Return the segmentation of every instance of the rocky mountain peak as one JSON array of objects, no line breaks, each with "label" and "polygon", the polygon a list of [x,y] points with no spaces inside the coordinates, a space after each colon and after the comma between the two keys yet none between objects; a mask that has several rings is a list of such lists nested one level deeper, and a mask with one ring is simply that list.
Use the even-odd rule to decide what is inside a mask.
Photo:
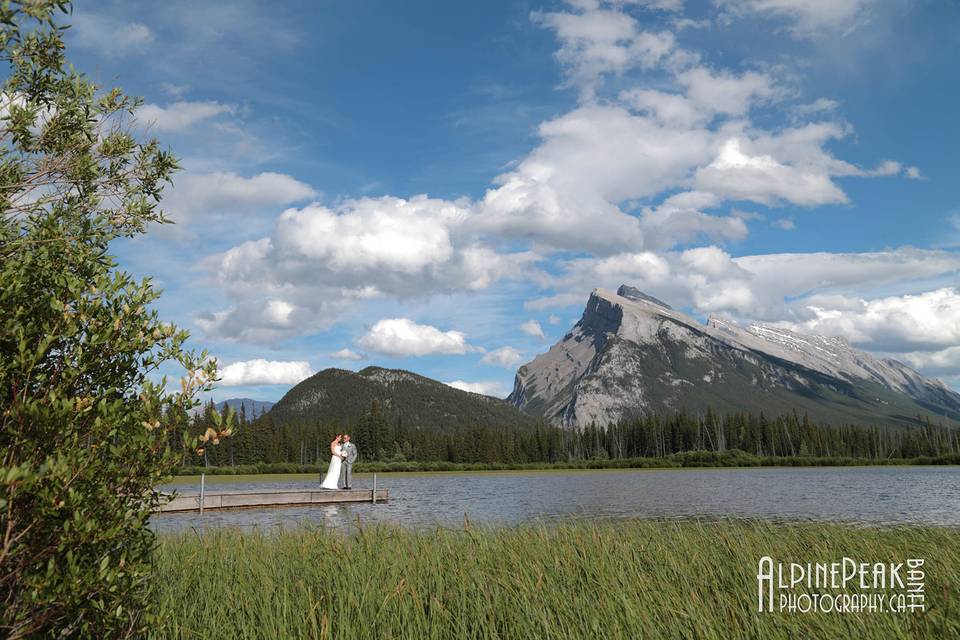
[{"label": "rocky mountain peak", "polygon": [[617,295],[626,299],[638,302],[644,301],[672,310],[672,307],[666,303],[654,297],[649,295],[630,285],[622,284],[617,290]]},{"label": "rocky mountain peak", "polygon": [[623,317],[623,310],[621,306],[612,301],[609,293],[597,288],[591,294],[580,321],[577,326],[582,332],[589,335],[602,336],[609,333],[615,333],[619,330]]},{"label": "rocky mountain peak", "polygon": [[711,316],[706,325],[629,285],[622,285],[616,293],[598,288],[592,292],[580,321],[553,347],[519,369],[510,402],[530,413],[567,426],[611,423],[635,415],[683,410],[760,411],[773,415],[798,411],[820,420],[842,423],[909,424],[918,416],[931,416],[960,421],[960,396],[938,381],[929,379],[902,364],[855,349],[841,338],[809,335],[782,327],[754,324],[742,326],[727,318]]}]

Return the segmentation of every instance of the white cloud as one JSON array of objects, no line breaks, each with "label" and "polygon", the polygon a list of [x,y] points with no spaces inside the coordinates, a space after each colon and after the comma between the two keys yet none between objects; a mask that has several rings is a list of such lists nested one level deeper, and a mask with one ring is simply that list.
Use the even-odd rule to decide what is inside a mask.
[{"label": "white cloud", "polygon": [[236,362],[222,368],[220,372],[222,380],[218,383],[222,386],[271,385],[282,385],[295,384],[314,374],[309,363],[305,361],[268,361],[261,358],[247,361]]},{"label": "white cloud", "polygon": [[[848,202],[839,178],[887,176],[905,172],[900,163],[888,159],[870,170],[835,157],[828,147],[853,131],[834,114],[837,104],[825,97],[791,111],[796,84],[779,68],[729,70],[704,64],[697,53],[678,49],[671,34],[645,32],[636,18],[622,11],[626,3],[581,0],[566,12],[532,14],[534,20],[557,33],[559,61],[582,96],[577,108],[540,124],[538,144],[496,178],[479,201],[437,199],[424,195],[351,199],[290,209],[280,215],[270,233],[204,261],[232,302],[229,308],[203,313],[197,323],[213,334],[228,338],[268,342],[323,329],[362,301],[381,299],[403,300],[483,290],[507,279],[531,280],[545,289],[545,297],[527,303],[531,309],[580,301],[597,284],[640,283],[662,298],[699,309],[785,317],[784,295],[796,297],[845,286],[831,279],[838,273],[864,275],[870,263],[894,282],[891,267],[908,250],[877,254],[808,254],[794,264],[789,254],[771,256],[768,261],[805,275],[777,273],[776,282],[752,266],[763,265],[764,256],[733,258],[718,245],[678,252],[678,247],[735,242],[748,236],[747,220],[764,218],[760,213],[718,212],[725,204],[748,201],[772,208],[788,204],[810,207]],[[196,189],[177,203],[182,210],[230,210],[222,201],[200,206],[218,190]],[[594,93],[610,75],[620,75],[617,97]],[[651,72],[657,81],[630,87],[634,72]],[[946,260],[926,254],[919,262],[928,265]],[[286,314],[269,304],[277,299],[290,306]],[[770,216],[781,227],[791,217]],[[841,280],[849,287],[860,286],[856,279]],[[799,115],[819,120],[798,124]],[[550,268],[532,268],[541,261]]]},{"label": "white cloud", "polygon": [[702,107],[684,95],[677,93],[670,93],[657,90],[634,88],[622,92],[619,96],[620,101],[635,111],[649,115],[663,125],[682,127],[688,127],[705,124],[709,117],[709,113],[705,112]]},{"label": "white cloud", "polygon": [[213,101],[178,101],[164,107],[154,104],[146,104],[137,109],[136,116],[139,122],[158,132],[167,132],[180,131],[200,122],[224,114],[231,114],[236,111],[233,106]]},{"label": "white cloud", "polygon": [[904,352],[945,349],[960,344],[960,292],[951,288],[943,288],[919,294],[886,297],[869,300],[848,298],[843,296],[809,300],[802,303],[803,310],[811,317],[794,325],[812,333],[843,336],[851,342],[870,349],[888,352]]},{"label": "white cloud", "polygon": [[520,328],[526,334],[539,339],[545,339],[545,334],[541,326],[538,321],[534,319],[530,319],[522,324]]},{"label": "white cloud", "polygon": [[454,253],[451,230],[469,215],[465,209],[449,202],[421,197],[409,201],[397,198],[359,200],[338,211],[319,205],[285,211],[278,220],[276,236],[278,242],[293,252],[308,259],[328,262],[336,269],[392,270],[402,274],[414,274],[433,264],[448,262]]},{"label": "white cloud", "polygon": [[829,308],[823,297],[857,290],[865,292],[896,287],[916,287],[918,281],[942,278],[960,271],[960,254],[947,251],[927,251],[908,248],[876,253],[786,253],[733,257],[718,247],[700,247],[680,252],[651,253],[625,253],[612,256],[573,259],[559,263],[560,273],[543,284],[559,293],[529,302],[531,308],[540,309],[584,303],[590,290],[596,287],[614,289],[621,283],[630,284],[679,308],[690,308],[699,313],[726,312],[738,317],[771,321],[802,321],[815,318],[804,308],[808,303]]},{"label": "white cloud", "polygon": [[[275,301],[262,299],[275,291],[280,292],[285,287],[269,287],[264,290],[235,296],[240,299],[238,304],[219,311],[203,311],[194,316],[194,322],[208,335],[231,341],[260,344],[273,344],[283,338],[329,327],[347,307],[345,296],[326,298],[305,296],[305,305],[294,305],[284,301],[279,307]],[[233,286],[241,290],[244,284],[239,281],[223,287],[229,292]],[[321,297],[326,291],[321,287],[314,290]]]},{"label": "white cloud", "polygon": [[910,166],[905,169],[905,174],[907,178],[915,180],[920,180],[925,179],[921,172],[919,168],[915,166]]},{"label": "white cloud", "polygon": [[483,382],[468,382],[461,380],[454,380],[454,381],[444,383],[449,386],[463,391],[501,398],[507,395],[506,391],[502,384],[498,382],[489,381]]},{"label": "white cloud", "polygon": [[736,200],[748,200],[767,205],[773,205],[784,201],[803,206],[813,206],[832,203],[847,203],[847,196],[821,167],[812,166],[800,167],[785,164],[770,155],[749,155],[741,149],[741,139],[731,138],[724,143],[714,161],[697,171],[695,179],[696,188]]},{"label": "white cloud", "polygon": [[522,353],[518,350],[510,346],[506,346],[487,352],[481,359],[481,363],[488,364],[510,369],[513,368],[525,359]]},{"label": "white cloud", "polygon": [[[752,201],[768,206],[795,204],[809,207],[849,201],[836,177],[893,175],[901,170],[898,163],[888,160],[874,169],[864,169],[834,157],[825,146],[850,134],[851,128],[836,122],[816,122],[790,127],[760,128],[748,119],[755,109],[787,100],[793,91],[771,71],[731,71],[706,67],[694,53],[677,50],[656,63],[665,76],[654,85],[623,89],[616,99],[598,103],[586,98],[578,108],[539,125],[540,144],[509,171],[497,177],[476,208],[479,214],[471,225],[476,230],[518,240],[533,241],[539,251],[575,250],[607,255],[638,249],[665,249],[687,242],[740,240],[748,234],[743,218],[715,216],[706,211],[729,201]],[[611,5],[581,5],[582,13],[550,14],[549,25],[557,29],[561,58],[575,76],[596,61],[591,46],[628,39],[638,31],[634,19]],[[820,98],[807,112],[829,112],[836,104]],[[660,205],[650,204],[665,193],[670,196]],[[643,212],[639,217],[629,211],[639,205]],[[596,81],[603,73],[585,74]]]},{"label": "white cloud", "polygon": [[645,208],[639,220],[644,236],[644,246],[653,249],[667,249],[679,243],[691,243],[705,240],[710,241],[741,240],[747,237],[748,231],[744,217],[739,215],[719,216],[704,213],[694,206],[686,206],[686,201],[696,201],[696,195],[707,195],[714,201],[714,195],[700,192],[686,192],[669,197],[662,206],[651,208]]},{"label": "white cloud", "polygon": [[217,214],[228,214],[237,222],[237,214],[250,213],[266,208],[280,207],[312,198],[318,194],[312,187],[288,175],[274,172],[264,172],[247,178],[232,172],[220,172],[187,174],[175,176],[173,187],[167,192],[163,201],[163,209],[178,223],[187,223],[199,217]]},{"label": "white cloud", "polygon": [[864,18],[867,11],[874,0],[714,0],[714,4],[721,8],[728,17],[739,17],[754,15],[784,20],[790,25],[790,29],[796,36],[807,36],[819,34],[824,31],[849,30],[855,27]]},{"label": "white cloud", "polygon": [[782,230],[793,230],[796,226],[794,220],[790,218],[780,218],[773,221],[771,225]]},{"label": "white cloud", "polygon": [[704,67],[695,67],[677,74],[677,80],[686,90],[687,96],[697,104],[700,109],[709,112],[733,115],[743,115],[757,102],[774,98],[783,92],[775,86],[771,77],[766,74],[748,71],[738,76],[724,71],[714,72]]},{"label": "white cloud", "polygon": [[422,325],[405,318],[394,318],[379,320],[357,343],[364,348],[394,357],[424,356],[437,354],[454,355],[463,354],[476,349],[468,344],[464,333],[457,331],[442,331],[430,325]]},{"label": "white cloud", "polygon": [[953,346],[939,351],[929,352],[914,352],[893,354],[894,358],[904,362],[924,374],[930,376],[945,376],[956,379],[953,386],[960,387],[960,365],[960,346]]},{"label": "white cloud", "polygon": [[665,58],[675,47],[674,35],[667,31],[656,33],[641,30],[638,21],[631,16],[618,10],[609,10],[596,3],[581,3],[578,7],[582,11],[575,13],[559,12],[551,13],[533,12],[530,17],[536,22],[554,31],[561,45],[556,55],[557,59],[567,70],[572,84],[580,88],[583,99],[591,99],[597,84],[605,74],[621,74],[635,67],[650,69]]},{"label": "white cloud", "polygon": [[366,359],[365,355],[356,352],[348,348],[344,348],[331,353],[328,356],[334,359],[352,361],[358,361]]},{"label": "white cloud", "polygon": [[479,205],[480,215],[476,225],[482,230],[518,238],[533,238],[550,247],[608,253],[621,248],[643,246],[644,238],[640,222],[620,209],[618,203],[633,199],[648,198],[684,182],[692,168],[709,159],[712,135],[707,130],[663,127],[650,118],[630,114],[624,107],[587,105],[540,126],[541,144],[512,171],[496,178],[497,187],[488,191]]},{"label": "white cloud", "polygon": [[136,22],[125,22],[107,15],[78,11],[68,20],[71,26],[70,33],[76,46],[82,49],[93,51],[107,58],[114,58],[135,53],[143,53],[156,37],[147,25]]},{"label": "white cloud", "polygon": [[548,318],[548,323],[552,325],[556,325],[560,323],[561,322],[561,318],[555,314],[551,314]]},{"label": "white cloud", "polygon": [[255,311],[267,299],[281,297],[302,310],[295,325],[289,329],[272,325],[272,330],[255,333],[266,342],[328,326],[346,309],[358,301],[385,297],[406,298],[481,290],[502,279],[519,277],[539,257],[533,252],[499,253],[484,245],[466,230],[472,212],[466,204],[421,196],[405,199],[389,197],[349,200],[330,208],[319,204],[285,211],[277,220],[271,236],[237,246],[204,262],[224,289],[239,302],[232,309],[216,312],[206,326],[210,332],[226,336],[237,336],[259,319]]}]

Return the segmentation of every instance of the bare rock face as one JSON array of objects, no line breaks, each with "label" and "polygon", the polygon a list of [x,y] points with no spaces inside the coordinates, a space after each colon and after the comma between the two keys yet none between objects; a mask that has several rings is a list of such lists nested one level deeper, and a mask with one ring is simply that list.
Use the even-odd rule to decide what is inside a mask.
[{"label": "bare rock face", "polygon": [[765,412],[768,416],[796,411],[821,421],[840,423],[910,423],[921,417],[951,421],[960,420],[960,396],[938,380],[927,379],[900,362],[878,358],[853,348],[841,338],[806,335],[760,324],[743,328],[727,320],[711,317],[706,325],[633,287],[622,285],[616,293],[598,289],[592,292],[580,321],[556,345],[519,369],[508,403],[558,424],[579,428],[592,423],[604,425],[642,414],[705,410]]}]

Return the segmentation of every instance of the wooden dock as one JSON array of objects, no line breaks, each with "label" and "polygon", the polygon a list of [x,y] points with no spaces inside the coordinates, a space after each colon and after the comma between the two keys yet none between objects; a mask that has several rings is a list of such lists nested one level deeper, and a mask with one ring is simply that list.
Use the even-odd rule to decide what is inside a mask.
[{"label": "wooden dock", "polygon": [[[376,489],[376,496],[373,489],[327,490],[317,490],[289,490],[258,492],[205,493],[203,499],[203,510],[303,505],[318,505],[363,502],[378,502],[388,500],[388,489]],[[156,511],[161,513],[195,511],[200,511],[200,495],[183,495],[176,497],[159,507]]]}]

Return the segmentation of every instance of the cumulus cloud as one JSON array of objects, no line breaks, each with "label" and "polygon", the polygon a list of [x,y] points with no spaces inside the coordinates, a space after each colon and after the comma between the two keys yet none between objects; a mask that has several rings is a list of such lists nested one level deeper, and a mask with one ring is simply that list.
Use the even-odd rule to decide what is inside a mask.
[{"label": "cumulus cloud", "polygon": [[928,376],[946,376],[954,378],[960,378],[960,346],[956,346],[933,352],[912,352],[891,354],[897,359],[907,364]]},{"label": "cumulus cloud", "polygon": [[502,398],[506,396],[507,392],[503,385],[499,382],[491,381],[469,382],[461,380],[455,380],[444,383],[449,386],[467,392]]},{"label": "cumulus cloud", "polygon": [[715,193],[734,200],[749,200],[769,206],[784,202],[807,206],[847,202],[846,194],[830,179],[828,174],[814,167],[799,167],[786,164],[769,155],[750,155],[741,149],[741,139],[731,138],[723,144],[716,158],[708,166],[698,169],[694,182],[699,189]]},{"label": "cumulus cloud", "polygon": [[488,364],[510,369],[515,367],[525,359],[523,354],[518,350],[510,346],[506,346],[487,352],[481,359],[481,363]]},{"label": "cumulus cloud", "polygon": [[768,74],[748,71],[738,75],[724,71],[716,72],[701,66],[683,71],[676,76],[679,84],[686,89],[687,96],[703,111],[733,115],[743,115],[754,105],[761,101],[770,99],[781,94],[782,90],[775,86],[773,79]]},{"label": "cumulus cloud", "polygon": [[953,252],[906,249],[869,253],[786,253],[733,257],[719,247],[707,246],[682,251],[626,253],[606,257],[578,258],[561,263],[560,272],[544,284],[559,293],[532,302],[530,307],[540,309],[584,303],[590,290],[598,286],[612,289],[623,283],[631,284],[679,308],[690,308],[697,312],[725,312],[741,318],[753,318],[771,321],[796,321],[802,317],[804,305],[815,296],[836,296],[852,289],[867,291],[898,285],[903,286],[926,279],[939,278],[960,271],[960,255]]},{"label": "cumulus cloud", "polygon": [[[852,133],[851,127],[831,119],[766,130],[749,120],[754,111],[788,100],[795,91],[772,71],[745,70],[737,72],[704,65],[696,54],[673,48],[655,63],[662,76],[655,85],[627,88],[602,103],[586,97],[576,109],[539,125],[540,144],[499,177],[476,205],[477,214],[471,228],[515,240],[531,240],[548,252],[572,250],[609,255],[636,249],[666,249],[681,243],[740,240],[748,234],[744,219],[710,212],[729,201],[749,201],[772,207],[791,204],[809,207],[849,201],[837,178],[890,176],[903,172],[899,162],[884,161],[875,168],[863,168],[835,157],[825,146]],[[536,14],[538,22],[557,31],[561,60],[574,78],[596,80],[621,68],[604,56],[616,57],[623,43],[638,34],[636,20],[612,4],[582,5],[579,12]],[[832,118],[836,103],[825,98],[800,108],[805,115]],[[630,56],[615,58],[627,66]]]},{"label": "cumulus cloud", "polygon": [[186,224],[201,217],[208,219],[215,215],[235,215],[260,211],[265,208],[280,207],[310,199],[318,195],[312,187],[288,175],[274,172],[265,172],[248,177],[244,177],[233,172],[220,171],[200,174],[187,173],[175,177],[173,187],[166,192],[163,202],[163,208],[175,222]]},{"label": "cumulus cloud", "polygon": [[367,334],[358,340],[358,344],[366,349],[394,357],[426,356],[439,354],[448,355],[458,355],[477,350],[467,343],[465,334],[458,331],[443,331],[430,325],[422,325],[406,318],[381,319],[369,329]]},{"label": "cumulus cloud", "polygon": [[885,297],[868,300],[839,296],[805,301],[801,308],[810,318],[793,324],[811,333],[844,336],[851,342],[872,350],[891,352],[906,352],[943,349],[960,344],[960,292],[951,288],[943,288],[919,294]]},{"label": "cumulus cloud", "polygon": [[550,247],[608,253],[630,246],[644,246],[643,230],[637,218],[624,212],[617,204],[627,200],[649,198],[684,182],[692,168],[709,159],[713,134],[703,129],[682,129],[662,126],[651,118],[631,114],[624,106],[584,106],[540,126],[541,144],[512,171],[497,177],[495,189],[488,190],[479,206],[481,216],[477,223],[478,228],[514,238],[533,238]]},{"label": "cumulus cloud", "polygon": [[177,101],[165,107],[154,104],[145,104],[137,109],[136,115],[139,122],[158,132],[165,132],[180,131],[200,122],[224,114],[231,114],[236,111],[233,106],[213,101]]},{"label": "cumulus cloud", "polygon": [[545,339],[545,334],[539,322],[534,319],[530,319],[522,324],[520,328],[526,334],[539,339]]},{"label": "cumulus cloud", "polygon": [[[675,10],[674,2],[612,2],[576,0],[566,10],[532,13],[532,20],[557,34],[558,59],[581,98],[573,109],[539,124],[537,145],[496,177],[479,200],[384,196],[315,203],[283,211],[268,234],[203,261],[233,303],[228,308],[204,312],[197,320],[202,328],[219,337],[268,342],[323,329],[361,302],[379,299],[401,300],[484,290],[507,279],[525,279],[542,287],[545,296],[527,303],[531,309],[581,302],[593,286],[633,282],[680,306],[785,319],[784,297],[909,278],[911,268],[930,274],[951,260],[940,254],[913,254],[908,250],[866,254],[821,254],[732,257],[725,245],[746,238],[749,221],[766,219],[761,214],[722,210],[746,201],[773,208],[788,205],[808,207],[849,202],[840,179],[912,174],[894,159],[865,168],[836,157],[829,144],[852,134],[852,128],[837,117],[837,102],[826,98],[791,109],[797,90],[778,68],[729,70],[705,63],[696,52],[681,49],[669,32],[647,32],[625,6]],[[174,206],[182,211],[233,210],[218,189],[188,188]],[[288,183],[264,200],[273,203],[314,197],[308,185]],[[620,76],[615,96],[598,92],[610,76]],[[656,82],[637,84],[631,80],[650,71]],[[791,218],[780,214],[773,224],[786,228]],[[891,271],[909,264],[899,277]]]},{"label": "cumulus cloud", "polygon": [[205,325],[211,332],[232,337],[263,315],[256,312],[267,298],[282,298],[302,310],[295,331],[273,324],[274,331],[261,334],[268,341],[327,326],[355,302],[383,297],[406,298],[484,289],[501,279],[516,277],[540,258],[533,252],[498,253],[465,230],[472,214],[466,204],[420,196],[407,199],[388,197],[349,200],[332,207],[317,204],[285,210],[277,220],[271,236],[237,246],[204,262],[206,267],[240,303],[231,309],[214,312],[216,322]]},{"label": "cumulus cloud", "polygon": [[358,361],[366,359],[365,355],[356,352],[348,348],[344,348],[331,353],[328,356],[334,359],[350,361]]},{"label": "cumulus cloud", "polygon": [[621,74],[635,67],[651,69],[674,49],[675,43],[673,34],[667,31],[655,32],[643,31],[636,19],[621,11],[608,9],[599,3],[578,3],[575,7],[581,10],[575,13],[563,12],[550,13],[534,12],[531,16],[534,21],[554,31],[561,46],[555,56],[568,72],[571,84],[579,87],[585,99],[591,98],[598,82],[606,74]]},{"label": "cumulus cloud", "polygon": [[280,385],[295,384],[314,374],[307,361],[268,361],[264,359],[255,359],[247,361],[236,362],[221,368],[220,373],[222,378],[219,384],[223,386],[269,385]]}]

